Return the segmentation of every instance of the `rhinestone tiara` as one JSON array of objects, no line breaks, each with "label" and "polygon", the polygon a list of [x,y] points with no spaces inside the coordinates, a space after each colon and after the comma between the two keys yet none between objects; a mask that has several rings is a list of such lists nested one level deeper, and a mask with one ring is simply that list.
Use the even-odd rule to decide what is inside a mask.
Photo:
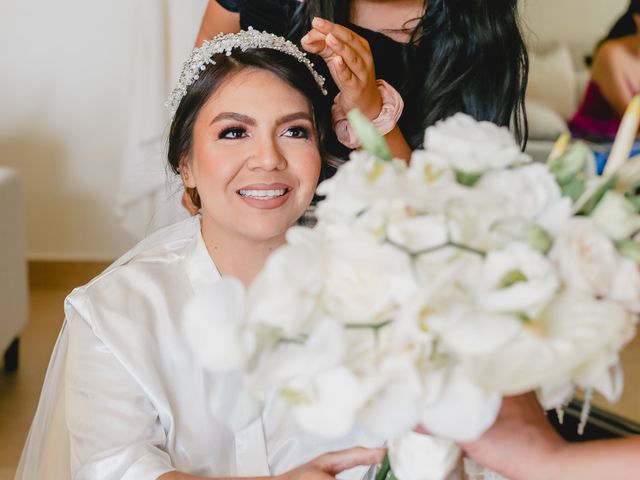
[{"label": "rhinestone tiara", "polygon": [[177,85],[171,93],[165,105],[170,111],[173,119],[182,99],[186,94],[189,87],[198,79],[201,72],[205,70],[207,65],[216,63],[212,58],[213,54],[224,53],[230,57],[233,49],[239,49],[243,51],[254,48],[266,48],[276,50],[292,56],[305,65],[311,73],[323,94],[326,95],[328,91],[324,88],[325,78],[315,71],[314,65],[296,45],[284,38],[271,33],[258,31],[249,26],[248,30],[242,30],[236,33],[220,34],[210,40],[204,42],[201,47],[195,49],[184,63]]}]

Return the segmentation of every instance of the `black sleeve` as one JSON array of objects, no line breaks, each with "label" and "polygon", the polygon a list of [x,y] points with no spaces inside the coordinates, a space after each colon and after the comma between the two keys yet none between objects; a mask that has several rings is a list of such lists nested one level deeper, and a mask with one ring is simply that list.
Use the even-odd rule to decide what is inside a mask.
[{"label": "black sleeve", "polygon": [[231,12],[235,13],[239,12],[242,1],[240,0],[216,0],[222,7]]}]

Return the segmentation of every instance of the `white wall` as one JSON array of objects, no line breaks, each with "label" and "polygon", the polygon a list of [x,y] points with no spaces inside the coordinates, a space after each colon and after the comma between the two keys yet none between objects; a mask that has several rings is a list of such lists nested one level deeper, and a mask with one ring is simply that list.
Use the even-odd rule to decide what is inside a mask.
[{"label": "white wall", "polygon": [[126,126],[127,110],[127,92],[131,60],[129,49],[132,39],[133,2],[126,0],[110,0],[106,2],[78,0],[37,1],[1,0],[0,37],[0,163],[21,169],[26,192],[27,228],[27,251],[30,258],[112,259],[129,246],[132,240],[120,228],[113,209],[119,172],[117,167]]},{"label": "white wall", "polygon": [[584,56],[591,53],[597,43],[629,5],[629,0],[520,0],[520,7],[528,39],[528,45],[535,50],[542,50],[556,43],[564,43],[568,45],[575,56],[575,60],[581,62]]},{"label": "white wall", "polygon": [[[55,0],[0,0],[0,164],[18,168],[23,176],[27,217],[27,253],[30,259],[78,259],[109,260],[117,257],[136,241],[122,227],[115,212],[119,193],[122,154],[130,116],[130,93],[133,69],[135,33],[140,27],[136,9],[144,5],[161,5],[161,9],[172,3],[180,9],[193,9],[193,37],[185,42],[192,46],[201,13],[202,0]],[[159,49],[169,50],[167,45],[155,45]]]},{"label": "white wall", "polygon": [[[135,242],[123,229],[115,212],[119,184],[120,164],[127,125],[134,31],[134,8],[142,0],[0,0],[0,164],[14,166],[22,172],[26,191],[28,255],[32,259],[113,259]],[[540,39],[556,38],[583,47],[585,53],[627,4],[626,0],[524,0],[524,18]],[[175,0],[184,8],[193,8],[187,0]]]}]

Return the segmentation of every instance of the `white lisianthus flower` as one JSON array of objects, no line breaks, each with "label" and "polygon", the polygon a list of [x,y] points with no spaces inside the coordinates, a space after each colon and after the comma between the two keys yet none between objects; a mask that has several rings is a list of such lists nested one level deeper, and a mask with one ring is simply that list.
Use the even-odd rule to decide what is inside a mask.
[{"label": "white lisianthus flower", "polygon": [[591,217],[594,221],[606,234],[610,238],[614,240],[621,240],[630,238],[636,232],[640,229],[640,216],[636,211],[635,207],[621,193],[610,190],[604,196],[597,205],[591,215]]},{"label": "white lisianthus flower", "polygon": [[439,438],[411,431],[409,431],[389,441],[389,454],[390,464],[395,477],[399,480],[445,480],[455,467],[461,455],[461,449],[453,442],[443,438]]},{"label": "white lisianthus flower", "polygon": [[442,156],[455,170],[469,174],[480,174],[493,169],[501,169],[509,166],[531,162],[530,156],[522,153],[508,129],[489,122],[478,122],[466,114],[458,113],[426,129],[424,141],[425,149]]},{"label": "white lisianthus flower", "polygon": [[498,210],[504,213],[503,222],[520,222],[525,226],[529,223],[535,223],[554,236],[565,224],[571,215],[572,202],[570,198],[562,196],[561,190],[553,176],[545,165],[538,163],[534,163],[513,169],[492,171],[485,174],[476,186],[485,195],[494,197],[503,206]]},{"label": "white lisianthus flower", "polygon": [[326,199],[318,204],[316,212],[319,222],[342,223],[350,223],[360,214],[376,202],[386,198],[401,198],[405,193],[401,173],[407,169],[405,162],[397,161],[387,162],[377,159],[366,152],[358,151],[351,154],[350,161],[343,165],[334,176],[322,182],[317,189],[318,194],[325,195]]},{"label": "white lisianthus flower", "polygon": [[550,253],[550,257],[556,264],[562,282],[569,288],[581,291],[592,297],[608,297],[618,265],[618,255],[612,242],[596,224],[590,218],[582,217],[574,217],[568,221],[565,228],[560,232]]},{"label": "white lisianthus flower", "polygon": [[421,150],[415,150],[412,155],[410,165],[405,175],[406,179],[405,189],[407,198],[412,199],[412,205],[421,206],[433,212],[441,212],[450,198],[460,195],[464,188],[457,183],[454,170],[444,158],[432,152]]},{"label": "white lisianthus flower", "polygon": [[494,391],[478,386],[459,366],[432,372],[424,377],[425,396],[420,407],[420,423],[433,435],[441,436],[459,442],[473,441],[478,438],[495,422],[501,403],[501,395]]},{"label": "white lisianthus flower", "polygon": [[407,249],[410,253],[416,253],[431,248],[441,246],[447,243],[451,237],[458,237],[454,224],[448,221],[444,215],[434,214],[436,215],[422,214],[419,212],[412,212],[410,208],[406,206],[400,206],[391,210],[388,220],[387,229],[387,233],[388,239],[397,245]]},{"label": "white lisianthus flower", "polygon": [[382,322],[388,320],[391,313],[417,290],[417,284],[412,269],[409,255],[387,244],[380,244],[368,237],[351,235],[332,240],[326,246],[326,258],[324,268],[324,287],[321,296],[321,304],[328,314],[345,323],[365,324]]},{"label": "white lisianthus flower", "polygon": [[243,368],[254,352],[256,341],[254,334],[249,330],[245,328],[245,302],[246,298],[244,286],[238,279],[227,277],[216,282],[213,289],[201,292],[190,300],[184,307],[182,327],[186,339],[195,354],[206,368],[214,372]]},{"label": "white lisianthus flower", "polygon": [[475,294],[477,304],[482,308],[491,312],[521,312],[535,316],[547,303],[553,296],[560,285],[554,268],[550,261],[543,255],[526,244],[522,243],[512,243],[502,250],[490,251],[486,256],[480,276],[480,281]]},{"label": "white lisianthus flower", "polygon": [[309,433],[329,438],[338,438],[348,433],[354,426],[357,412],[364,400],[364,393],[357,377],[345,367],[337,367],[321,373],[313,378],[309,384],[297,391],[300,401],[292,406],[292,412],[294,417],[303,430]]},{"label": "white lisianthus flower", "polygon": [[289,243],[276,250],[267,260],[264,268],[256,277],[249,290],[249,302],[248,321],[253,325],[259,324],[272,328],[285,336],[293,335],[304,328],[314,311],[322,283],[322,239],[319,231],[303,228],[291,228],[287,235]]},{"label": "white lisianthus flower", "polygon": [[465,370],[477,384],[492,391],[513,395],[529,391],[542,385],[571,380],[583,366],[604,353],[615,351],[628,339],[632,320],[625,310],[615,302],[598,300],[574,290],[561,292],[534,321],[525,322],[523,327],[513,339],[491,354],[483,356],[471,356],[463,360]]}]

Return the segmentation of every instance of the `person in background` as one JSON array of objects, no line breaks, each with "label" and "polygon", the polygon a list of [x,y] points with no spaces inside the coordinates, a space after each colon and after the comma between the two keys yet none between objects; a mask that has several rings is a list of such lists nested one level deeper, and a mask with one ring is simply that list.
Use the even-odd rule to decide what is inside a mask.
[{"label": "person in background", "polygon": [[611,142],[615,136],[626,108],[633,97],[640,92],[640,0],[631,0],[626,12],[621,16],[604,39],[598,44],[591,66],[591,78],[585,94],[577,111],[569,124],[570,130],[574,136],[598,142]]},{"label": "person in background", "polygon": [[[320,73],[327,77],[328,98],[334,103],[334,123],[339,141],[329,142],[330,153],[344,159],[357,144],[349,134],[343,114],[353,108],[360,108],[380,128],[396,157],[409,160],[411,150],[421,146],[425,128],[457,112],[465,112],[476,118],[507,126],[513,121],[515,133],[523,146],[526,142],[527,130],[524,114],[524,94],[528,72],[528,59],[519,27],[517,0],[490,2],[482,0],[340,0],[209,0],[197,40],[198,44],[220,33],[251,27],[285,36],[322,60],[316,63]],[[386,87],[380,80],[399,93],[400,101]]]}]

